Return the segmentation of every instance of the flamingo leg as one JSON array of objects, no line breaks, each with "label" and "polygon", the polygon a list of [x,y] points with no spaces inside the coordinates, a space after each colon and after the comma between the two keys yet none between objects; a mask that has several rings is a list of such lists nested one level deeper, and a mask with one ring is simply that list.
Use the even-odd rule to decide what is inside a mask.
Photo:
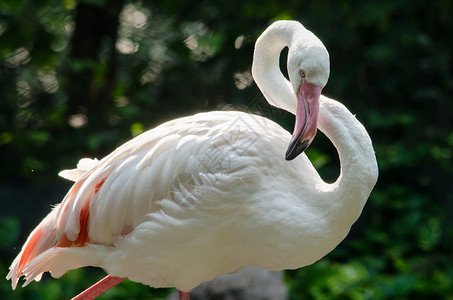
[{"label": "flamingo leg", "polygon": [[179,300],[190,300],[190,292],[185,292],[179,291]]},{"label": "flamingo leg", "polygon": [[71,299],[72,300],[92,300],[104,293],[108,290],[126,279],[126,278],[117,277],[113,277],[109,275],[108,275],[102,279],[81,293]]}]

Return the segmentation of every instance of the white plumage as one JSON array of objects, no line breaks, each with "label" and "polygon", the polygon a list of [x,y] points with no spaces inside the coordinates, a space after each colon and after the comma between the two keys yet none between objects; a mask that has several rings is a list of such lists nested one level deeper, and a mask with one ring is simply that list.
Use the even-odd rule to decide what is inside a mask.
[{"label": "white plumage", "polygon": [[[328,54],[321,42],[298,22],[280,21],[270,26],[257,41],[252,72],[257,83],[270,103],[296,114],[296,128],[293,137],[276,123],[260,116],[234,111],[214,111],[174,120],[163,124],[132,139],[101,160],[82,159],[74,170],[64,170],[59,175],[76,182],[63,200],[32,233],[18,256],[11,265],[8,277],[15,288],[21,275],[25,275],[27,284],[34,279],[39,280],[43,272],[48,271],[57,278],[68,270],[88,265],[100,266],[113,276],[124,277],[156,287],[174,287],[186,292],[201,283],[226,273],[234,272],[247,265],[270,269],[294,269],[313,263],[334,249],[344,238],[359,215],[377,179],[377,165],[371,142],[365,129],[343,105],[321,95],[316,109],[309,106],[328,79]],[[305,154],[298,155],[314,138],[309,125],[314,121],[338,149],[341,163],[341,175],[335,183],[329,184],[322,180]],[[285,45],[290,48],[288,65],[291,83],[284,78],[278,69],[278,55]],[[283,158],[289,142],[295,150],[288,150],[290,162]],[[308,86],[310,94],[306,94],[302,86]],[[316,110],[316,120],[309,119]],[[297,115],[301,110],[306,116]]]}]

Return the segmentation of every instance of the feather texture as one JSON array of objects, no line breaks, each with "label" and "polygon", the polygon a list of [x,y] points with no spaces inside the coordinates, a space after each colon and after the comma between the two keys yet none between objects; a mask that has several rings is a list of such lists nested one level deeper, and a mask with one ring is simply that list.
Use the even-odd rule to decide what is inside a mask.
[{"label": "feather texture", "polygon": [[[95,159],[81,159],[76,169],[61,171],[60,176],[75,182],[63,200],[33,231],[11,266],[7,277],[16,288],[20,276],[25,275],[25,285],[41,278],[42,273],[48,271],[56,278],[68,270],[88,265],[103,267],[112,276],[124,277],[156,287],[175,287],[186,292],[203,282],[249,265],[269,269],[294,269],[313,263],[334,249],[344,238],[359,215],[377,179],[377,165],[371,141],[364,127],[342,104],[320,95],[319,106],[319,127],[337,147],[341,163],[341,175],[335,183],[329,184],[323,181],[305,154],[301,154],[291,161],[282,159],[292,135],[273,121],[256,115],[232,111],[215,111],[169,121],[130,140],[99,161]],[[297,22],[277,22],[264,32],[257,43],[253,72],[256,79],[270,103],[294,112],[295,108],[291,86],[298,88],[276,71],[278,59],[268,57],[277,54],[289,39],[292,47],[307,42],[308,46],[297,51],[291,48],[289,60],[296,62],[288,67],[293,80],[302,65],[317,71],[309,74],[314,82],[325,84],[328,76],[325,66],[326,51],[317,39]],[[279,95],[277,82],[285,92]],[[278,98],[287,95],[288,99]]]}]

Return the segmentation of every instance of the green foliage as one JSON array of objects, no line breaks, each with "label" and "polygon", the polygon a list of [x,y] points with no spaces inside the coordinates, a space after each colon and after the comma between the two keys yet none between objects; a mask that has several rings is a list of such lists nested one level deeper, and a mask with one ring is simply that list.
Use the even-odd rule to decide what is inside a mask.
[{"label": "green foliage", "polygon": [[[81,157],[102,157],[126,140],[166,120],[228,104],[256,112],[276,120],[291,131],[292,118],[285,113],[266,106],[257,88],[249,78],[254,40],[274,19],[298,19],[325,43],[331,55],[331,77],[323,93],[343,102],[364,124],[373,140],[380,169],[379,181],[368,202],[361,217],[346,240],[326,258],[308,267],[286,273],[292,299],[452,299],[453,201],[453,128],[452,124],[453,64],[453,6],[451,1],[339,1],[332,3],[325,1],[205,1],[197,3],[186,1],[125,1],[119,17],[118,35],[113,38],[102,38],[98,51],[88,58],[75,57],[71,50],[85,45],[71,43],[76,27],[76,12],[81,4],[96,7],[105,12],[113,6],[114,0],[72,1],[41,0],[37,1],[0,1],[0,150],[0,179],[7,186],[25,182],[28,186],[52,184],[59,170],[73,167]],[[103,275],[97,269],[83,269],[70,272],[58,280],[45,278],[40,282],[12,292],[8,282],[0,280],[0,296],[7,295],[7,299],[63,299],[74,295]],[[28,233],[18,225],[31,216],[20,215],[21,206],[17,206],[16,216],[0,216],[0,273],[7,274],[6,270]],[[307,154],[327,181],[334,181],[339,173],[335,150],[326,138],[319,134]],[[125,282],[113,290],[103,299],[162,298],[168,291],[153,291],[139,284]],[[86,91],[98,101],[90,104],[87,99],[71,100],[76,74],[85,76],[87,84],[74,87]],[[93,32],[97,24],[95,19],[87,32]],[[35,205],[40,205],[45,199],[35,199]]]}]

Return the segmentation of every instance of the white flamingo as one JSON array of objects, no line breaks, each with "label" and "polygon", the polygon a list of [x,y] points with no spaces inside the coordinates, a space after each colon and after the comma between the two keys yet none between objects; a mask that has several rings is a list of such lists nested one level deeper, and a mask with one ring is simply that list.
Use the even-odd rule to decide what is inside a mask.
[{"label": "white flamingo", "polygon": [[[113,285],[125,278],[154,287],[175,287],[181,291],[180,296],[188,298],[189,291],[201,283],[226,273],[234,272],[247,265],[268,269],[295,269],[314,263],[332,250],[343,240],[358,217],[377,179],[378,169],[372,143],[365,129],[341,103],[320,95],[329,77],[329,55],[321,41],[296,21],[279,21],[272,24],[257,40],[252,69],[253,77],[269,103],[297,115],[292,136],[275,122],[256,115],[233,111],[215,111],[178,119],[163,124],[132,139],[101,160],[82,159],[74,170],[61,171],[60,176],[76,181],[60,205],[55,207],[31,234],[11,267],[7,277],[15,288],[21,276],[25,275],[26,285],[41,278],[43,272],[50,271],[53,277],[59,277],[70,269],[91,265],[101,267],[110,275],[104,280]],[[303,152],[315,137],[317,127],[329,138],[338,150],[341,164],[341,174],[335,183],[324,182]],[[288,62],[289,82],[279,70],[279,54],[284,47],[289,47]],[[289,142],[285,160],[283,156]]]}]

